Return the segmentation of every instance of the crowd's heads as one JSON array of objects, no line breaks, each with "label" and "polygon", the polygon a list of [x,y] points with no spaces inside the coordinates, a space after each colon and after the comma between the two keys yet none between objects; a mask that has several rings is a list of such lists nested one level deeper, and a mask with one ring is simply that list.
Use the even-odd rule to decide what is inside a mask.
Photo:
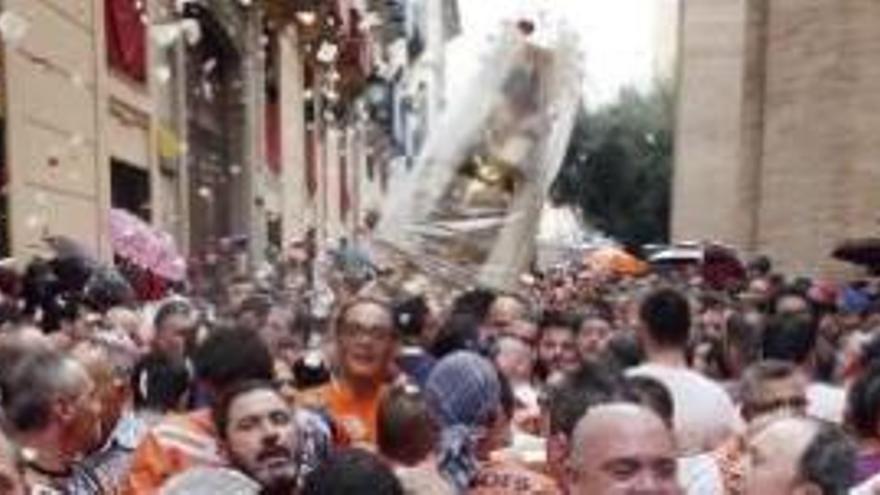
[{"label": "crowd's heads", "polygon": [[574,316],[569,314],[553,312],[547,312],[540,323],[541,333],[538,348],[539,361],[544,372],[547,376],[557,373],[564,373],[574,370],[579,364],[579,356],[576,342],[578,322]]},{"label": "crowd's heads", "polygon": [[250,381],[237,384],[223,394],[213,408],[214,421],[218,433],[225,445],[233,464],[262,485],[264,493],[277,494],[293,493],[298,481],[300,469],[300,438],[293,410],[269,381]]},{"label": "crowd's heads", "polygon": [[146,410],[158,413],[166,413],[176,411],[182,407],[189,389],[191,374],[190,370],[185,361],[154,351],[140,358],[133,368],[131,379],[133,405],[138,411]]},{"label": "crowd's heads", "polygon": [[568,470],[568,492],[572,495],[609,495],[635,493],[658,495],[676,495],[681,493],[678,483],[675,440],[672,433],[659,416],[643,406],[625,403],[614,403],[597,406],[589,410],[578,423],[573,439],[572,452],[567,464]]},{"label": "crowd's heads", "polygon": [[430,309],[424,297],[418,296],[404,300],[394,306],[394,322],[397,330],[402,339],[416,343],[421,343],[423,338],[423,333],[430,317]]},{"label": "crowd's heads", "polygon": [[806,379],[802,372],[792,364],[785,361],[767,360],[758,362],[746,369],[741,380],[741,388],[740,395],[742,416],[754,430],[781,416],[804,414],[807,406],[806,391]]},{"label": "crowd's heads", "polygon": [[300,495],[404,495],[404,490],[400,482],[391,470],[380,458],[363,450],[351,449],[342,451],[336,454],[307,477]]},{"label": "crowd's heads", "polygon": [[791,417],[775,421],[751,438],[749,446],[751,464],[747,484],[746,495],[778,494],[783,495],[846,495],[854,478],[855,447],[844,432],[836,426],[806,417]]},{"label": "crowd's heads", "polygon": [[497,372],[491,362],[476,354],[464,350],[448,356],[437,363],[431,373],[425,386],[425,397],[435,416],[444,427],[463,425],[474,427],[488,427],[497,415],[501,405],[501,391]]},{"label": "crowd's heads", "polygon": [[51,448],[68,460],[76,459],[95,447],[103,437],[100,425],[102,407],[96,395],[95,384],[85,369],[73,359],[55,352],[38,352],[22,359],[10,370],[3,397],[4,415],[11,432],[16,439],[26,445],[34,442],[44,444],[43,448]]},{"label": "crowd's heads", "polygon": [[94,270],[83,288],[84,302],[91,309],[103,314],[115,307],[128,306],[134,303],[136,299],[136,295],[133,289],[126,279],[113,267],[101,267]]},{"label": "crowd's heads", "polygon": [[670,429],[674,428],[674,400],[669,390],[659,381],[653,378],[646,376],[635,376],[626,378],[626,383],[636,402],[643,405],[657,414]]},{"label": "crowd's heads", "polygon": [[588,360],[576,371],[563,377],[561,381],[548,387],[543,406],[546,416],[546,424],[548,431],[543,432],[547,440],[547,454],[548,464],[554,477],[560,481],[563,476],[562,468],[570,453],[572,435],[579,419],[590,409],[600,404],[633,398],[626,386],[623,377],[606,366]]},{"label": "crowd's heads", "polygon": [[640,337],[648,345],[660,348],[684,348],[687,344],[690,337],[691,315],[691,309],[688,300],[678,291],[668,288],[662,288],[648,294],[642,302],[639,310],[640,326]]},{"label": "crowd's heads", "polygon": [[159,307],[154,317],[154,332],[153,345],[154,349],[176,358],[183,358],[195,337],[197,321],[196,311],[188,301],[176,298],[164,302]]},{"label": "crowd's heads", "polygon": [[613,328],[609,319],[599,315],[589,315],[583,319],[580,325],[578,335],[578,348],[582,357],[597,357],[605,350],[609,340],[612,336],[613,332]]},{"label": "crowd's heads", "polygon": [[413,385],[402,385],[390,388],[384,395],[379,405],[377,415],[377,445],[380,453],[388,460],[406,466],[415,466],[422,462],[433,450],[438,437],[438,426],[421,391]]},{"label": "crowd's heads", "polygon": [[518,338],[506,336],[502,336],[497,340],[496,345],[494,361],[500,372],[504,374],[512,383],[528,383],[534,378],[535,358],[535,352],[533,348]]},{"label": "crowd's heads", "polygon": [[723,359],[726,373],[732,378],[738,378],[746,368],[761,356],[761,343],[764,321],[764,316],[757,312],[748,312],[746,313],[735,313],[729,317],[726,323],[726,331],[723,338]]},{"label": "crowd's heads", "polygon": [[862,439],[875,439],[880,437],[880,363],[876,362],[867,368],[849,389],[847,397],[847,406],[848,422],[853,431]]},{"label": "crowd's heads", "polygon": [[336,318],[335,327],[336,341],[339,363],[342,372],[348,379],[373,381],[388,379],[390,365],[398,346],[398,340],[391,308],[383,302],[373,299],[355,299],[341,307]]},{"label": "crowd's heads", "polygon": [[466,351],[479,352],[481,348],[479,332],[480,326],[480,320],[473,315],[465,313],[457,313],[449,316],[441,325],[437,335],[430,349],[431,354],[440,359],[458,351]]},{"label": "crowd's heads", "polygon": [[790,286],[784,288],[775,296],[772,306],[772,313],[778,315],[801,315],[810,317],[814,317],[814,308],[805,292],[796,287]]},{"label": "crowd's heads", "polygon": [[246,329],[235,328],[231,329],[219,328],[206,338],[196,350],[194,360],[196,376],[216,397],[224,394],[226,390],[244,381],[255,380],[272,381],[274,369],[271,353],[263,341],[254,333]]},{"label": "crowd's heads", "polygon": [[95,386],[95,398],[101,405],[101,413],[99,417],[99,425],[104,436],[101,440],[103,444],[114,429],[130,399],[130,376],[134,363],[134,356],[129,356],[125,353],[111,348],[98,340],[80,341],[71,349],[70,354],[89,374]]},{"label": "crowd's heads", "polygon": [[762,337],[762,350],[764,359],[774,359],[792,362],[802,366],[812,366],[814,357],[818,334],[815,322],[809,315],[795,313],[777,315],[770,319]]},{"label": "crowd's heads", "polygon": [[506,327],[511,323],[517,320],[528,318],[529,308],[527,303],[523,300],[516,296],[504,294],[496,297],[490,306],[486,323],[495,332],[503,332]]}]

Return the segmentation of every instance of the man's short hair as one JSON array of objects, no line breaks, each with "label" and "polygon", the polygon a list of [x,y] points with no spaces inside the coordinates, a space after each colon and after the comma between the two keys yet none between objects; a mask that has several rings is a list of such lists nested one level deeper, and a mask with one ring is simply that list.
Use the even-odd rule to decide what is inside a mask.
[{"label": "man's short hair", "polygon": [[224,390],[240,382],[251,380],[272,380],[274,372],[273,358],[265,343],[255,333],[245,329],[234,328],[232,329],[217,329],[196,349],[194,360],[197,377],[210,385],[218,392],[222,394]]},{"label": "man's short hair", "polygon": [[21,360],[10,372],[9,380],[3,396],[3,409],[6,419],[11,427],[18,431],[29,432],[39,431],[48,426],[51,417],[53,402],[60,398],[71,397],[80,392],[83,386],[83,381],[89,379],[85,370],[71,358],[56,352],[38,352]]},{"label": "man's short hair", "polygon": [[637,402],[643,405],[657,414],[671,430],[673,428],[674,416],[674,400],[669,390],[663,383],[656,379],[648,376],[632,376],[625,379]]},{"label": "man's short hair", "polygon": [[578,369],[564,378],[558,385],[550,387],[548,391],[549,426],[551,434],[563,434],[567,437],[571,437],[579,420],[591,408],[601,404],[624,400],[634,400],[628,388],[622,375],[605,366],[593,361],[587,361]]},{"label": "man's short hair", "polygon": [[690,337],[691,311],[689,301],[679,292],[670,288],[661,288],[650,293],[642,302],[640,308],[640,318],[644,325],[651,340],[661,346],[685,347]]},{"label": "man's short hair", "polygon": [[135,364],[131,379],[131,388],[133,392],[133,402],[136,409],[148,409],[161,412],[167,412],[176,408],[189,387],[191,376],[190,370],[183,359],[178,359],[161,352],[154,351],[144,356]]},{"label": "man's short hair", "polygon": [[424,396],[418,388],[411,385],[398,385],[387,390],[379,403],[377,414],[377,443],[379,451],[383,456],[407,466],[414,466],[425,459],[433,449],[439,432],[439,426],[432,415]]},{"label": "man's short hair", "polygon": [[856,447],[844,431],[833,424],[817,420],[812,420],[817,422],[817,430],[798,463],[798,471],[801,478],[819,486],[823,495],[846,495],[853,484],[856,458]]},{"label": "man's short hair", "polygon": [[276,394],[281,397],[280,393],[277,388],[271,381],[263,380],[248,380],[234,385],[230,388],[222,393],[212,408],[212,417],[217,432],[220,438],[226,440],[228,435],[229,419],[230,409],[234,401],[241,396],[252,392],[265,390]]},{"label": "man's short hair", "polygon": [[762,336],[762,344],[763,358],[789,361],[799,365],[804,365],[813,352],[817,343],[818,331],[814,319],[807,315],[791,314],[773,316]]},{"label": "man's short hair", "polygon": [[570,330],[572,333],[577,334],[580,324],[580,320],[575,314],[567,312],[550,310],[552,311],[545,311],[541,316],[539,326],[542,330],[548,328],[564,328]]},{"label": "man's short hair", "polygon": [[875,438],[880,417],[880,362],[874,362],[858,379],[848,391],[847,398],[848,421],[859,437],[864,438]]},{"label": "man's short hair", "polygon": [[194,313],[194,308],[189,302],[181,298],[172,298],[162,303],[157,310],[153,320],[154,324],[154,328],[157,332],[160,331],[166,320],[174,316],[181,315],[188,316]]},{"label": "man's short hair", "polygon": [[[334,321],[334,331],[337,331],[342,324],[346,322],[349,314],[354,308],[364,305],[370,305],[378,307],[384,310],[388,315],[392,325],[394,327],[394,313],[393,309],[389,303],[381,299],[373,297],[367,297],[359,296],[348,301],[342,304],[336,313]],[[392,328],[394,336],[397,336],[397,327]]]},{"label": "man's short hair", "polygon": [[741,380],[741,401],[745,407],[755,403],[761,395],[761,391],[768,381],[776,381],[788,379],[797,373],[797,369],[792,362],[771,359],[758,362],[751,365],[744,371]]},{"label": "man's short hair", "polygon": [[380,458],[366,451],[358,449],[348,449],[336,454],[309,475],[306,479],[301,495],[349,495],[353,493],[363,493],[367,491],[373,495],[403,495],[404,491],[400,482],[391,470]]}]

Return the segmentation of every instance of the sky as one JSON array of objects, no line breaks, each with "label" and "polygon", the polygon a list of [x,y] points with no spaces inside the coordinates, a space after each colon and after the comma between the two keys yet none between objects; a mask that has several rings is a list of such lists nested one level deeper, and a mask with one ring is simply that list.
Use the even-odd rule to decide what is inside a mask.
[{"label": "sky", "polygon": [[[657,25],[655,21],[659,12],[659,5],[670,0],[459,0],[462,17],[464,35],[450,47],[450,61],[457,69],[459,78],[478,64],[478,58],[474,55],[485,42],[487,36],[503,19],[520,18],[547,9],[554,15],[566,18],[580,35],[584,54],[585,74],[584,88],[587,106],[594,107],[613,101],[620,88],[627,85],[647,86],[653,79]],[[452,80],[450,84],[461,82]]]}]

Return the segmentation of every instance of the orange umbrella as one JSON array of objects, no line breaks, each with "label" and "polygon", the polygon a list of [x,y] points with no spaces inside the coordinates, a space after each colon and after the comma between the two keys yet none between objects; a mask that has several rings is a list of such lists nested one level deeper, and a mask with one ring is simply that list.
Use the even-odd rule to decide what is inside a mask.
[{"label": "orange umbrella", "polygon": [[584,255],[584,264],[589,267],[596,270],[610,272],[620,275],[629,276],[640,276],[646,274],[649,270],[649,265],[645,262],[617,247],[605,247],[590,251]]}]

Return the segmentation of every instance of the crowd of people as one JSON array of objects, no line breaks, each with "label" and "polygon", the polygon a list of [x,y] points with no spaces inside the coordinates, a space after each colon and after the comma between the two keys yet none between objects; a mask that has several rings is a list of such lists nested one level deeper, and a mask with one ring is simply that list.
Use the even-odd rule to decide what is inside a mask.
[{"label": "crowd of people", "polygon": [[872,278],[842,284],[779,275],[763,257],[750,265],[746,280],[724,287],[711,287],[690,270],[628,278],[575,265],[523,277],[521,290],[510,294],[481,289],[462,290],[442,301],[432,295],[368,284],[336,291],[327,314],[315,315],[302,292],[244,277],[229,280],[216,295],[181,293],[156,302],[138,302],[127,282],[110,268],[84,270],[66,263],[35,261],[20,275],[0,279],[0,494],[262,494],[279,495],[516,494],[858,495],[880,493],[880,284]]}]

